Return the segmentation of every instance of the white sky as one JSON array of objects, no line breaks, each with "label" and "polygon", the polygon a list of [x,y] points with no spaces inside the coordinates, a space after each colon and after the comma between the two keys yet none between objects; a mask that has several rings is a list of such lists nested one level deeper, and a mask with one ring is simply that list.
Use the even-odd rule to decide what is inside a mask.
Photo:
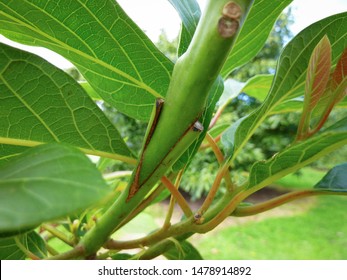
[{"label": "white sky", "polygon": [[[164,29],[170,38],[174,38],[178,35],[180,27],[180,21],[179,17],[174,9],[171,5],[168,0],[117,0],[120,4],[134,21],[142,28],[153,41],[156,41],[162,29]],[[294,0],[292,4],[295,23],[292,25],[291,29],[294,35],[296,34],[309,25],[321,19],[336,13],[347,11],[347,0]],[[61,68],[65,68],[72,67],[70,63],[58,55],[47,50],[42,50],[42,48],[27,47],[24,49],[38,54],[44,57],[52,63]],[[206,0],[197,0],[203,10]],[[7,40],[0,37],[0,41],[10,44],[12,43]]]}]

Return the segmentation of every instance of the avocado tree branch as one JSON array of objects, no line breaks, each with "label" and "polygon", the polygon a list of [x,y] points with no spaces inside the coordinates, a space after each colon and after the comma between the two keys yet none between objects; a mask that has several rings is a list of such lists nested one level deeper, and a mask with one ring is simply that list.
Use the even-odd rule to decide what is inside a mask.
[{"label": "avocado tree branch", "polygon": [[97,222],[94,227],[84,236],[80,243],[85,249],[86,255],[93,254],[106,242],[110,235],[129,215],[143,200],[162,176],[166,174],[170,168],[201,133],[202,127],[198,120],[207,105],[208,93],[228,56],[236,36],[252,2],[251,0],[209,0],[204,13],[201,18],[188,49],[178,60],[175,65],[166,98],[161,110],[155,113],[155,121],[150,123],[149,132],[150,137],[145,139],[141,158],[126,189],[117,200]]}]

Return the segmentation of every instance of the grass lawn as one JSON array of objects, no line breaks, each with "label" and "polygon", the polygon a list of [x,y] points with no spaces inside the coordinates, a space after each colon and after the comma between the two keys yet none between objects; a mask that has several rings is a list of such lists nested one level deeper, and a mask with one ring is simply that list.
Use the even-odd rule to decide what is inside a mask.
[{"label": "grass lawn", "polygon": [[[252,221],[239,225],[218,229],[197,239],[194,243],[205,259],[296,259],[300,260],[309,259],[342,259],[347,260],[347,197],[328,196],[330,197],[319,197],[309,198],[304,201],[311,205],[302,211],[295,211],[294,215],[278,217],[268,217],[257,222]],[[324,174],[320,172],[305,167],[301,176],[290,175],[280,180],[277,184],[283,186],[294,188],[312,187]],[[281,207],[279,208],[270,211],[280,211]],[[296,207],[303,207],[303,202]],[[234,219],[244,219],[242,218],[231,218]],[[294,203],[291,207],[295,207]]]}]

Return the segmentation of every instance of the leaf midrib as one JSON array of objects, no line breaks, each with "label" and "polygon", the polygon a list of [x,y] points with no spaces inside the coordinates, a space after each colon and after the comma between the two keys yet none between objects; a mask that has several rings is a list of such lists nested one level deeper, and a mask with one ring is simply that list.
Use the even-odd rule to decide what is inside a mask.
[{"label": "leaf midrib", "polygon": [[[312,162],[317,159],[324,155],[329,153],[335,150],[342,145],[346,145],[347,143],[347,139],[345,139],[331,145],[322,151],[319,152],[312,157],[295,165],[285,169],[280,172],[279,172],[274,175],[272,175],[265,180],[262,181],[250,187],[246,187],[252,190],[252,192],[253,192],[260,189],[265,186],[284,176],[297,170],[302,167],[306,166],[308,163]],[[343,134],[347,135],[347,132],[342,132],[344,133],[338,133],[343,135]],[[325,137],[320,136],[323,138],[319,140],[323,141]],[[323,136],[330,136],[327,134]],[[311,147],[311,146],[307,148],[307,149]],[[250,181],[249,184],[251,183]]]},{"label": "leaf midrib", "polygon": [[[137,160],[134,158],[118,154],[107,152],[96,150],[92,150],[80,147],[75,147],[84,153],[86,154],[109,158],[112,159],[121,161],[134,165],[137,163]],[[32,140],[24,139],[18,139],[14,138],[2,137],[0,135],[0,144],[14,145],[15,146],[33,147],[49,143],[50,142],[41,142]]]}]

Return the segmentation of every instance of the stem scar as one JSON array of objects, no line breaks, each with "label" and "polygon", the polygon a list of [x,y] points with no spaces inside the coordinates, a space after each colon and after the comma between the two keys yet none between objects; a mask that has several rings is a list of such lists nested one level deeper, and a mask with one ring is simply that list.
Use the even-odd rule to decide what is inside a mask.
[{"label": "stem scar", "polygon": [[218,31],[222,38],[229,38],[233,36],[237,31],[239,28],[239,21],[242,14],[242,11],[239,5],[233,2],[228,2],[223,8],[222,12],[222,16],[219,20],[218,25]]},{"label": "stem scar", "polygon": [[130,188],[127,200],[128,201],[136,194],[140,187],[139,179],[145,152],[148,145],[152,137],[156,127],[164,104],[164,100],[160,98],[158,98],[157,100],[156,98],[155,109],[155,114],[151,124],[150,125],[149,131],[145,141],[143,150],[140,157],[140,160],[135,173],[135,177],[133,182]]}]

